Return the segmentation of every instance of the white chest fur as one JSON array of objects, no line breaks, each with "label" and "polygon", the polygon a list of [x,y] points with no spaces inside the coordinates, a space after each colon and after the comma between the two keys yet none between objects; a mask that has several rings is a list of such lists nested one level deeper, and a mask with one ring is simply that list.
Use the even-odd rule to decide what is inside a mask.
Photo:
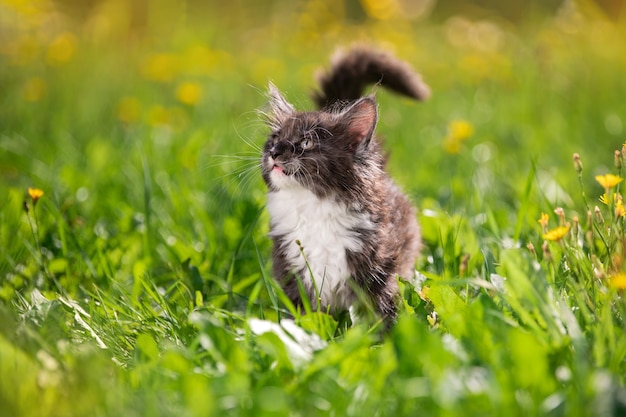
[{"label": "white chest fur", "polygon": [[[320,297],[322,308],[347,309],[355,299],[348,280],[351,274],[346,255],[346,250],[357,252],[363,247],[355,228],[371,228],[372,224],[366,214],[351,211],[348,207],[331,199],[321,199],[308,190],[300,187],[294,187],[268,193],[267,206],[271,217],[272,229],[271,236],[284,236],[283,249],[294,271],[306,270],[303,279],[305,287],[310,290],[316,285]],[[300,241],[306,258],[302,254],[296,241]]]}]

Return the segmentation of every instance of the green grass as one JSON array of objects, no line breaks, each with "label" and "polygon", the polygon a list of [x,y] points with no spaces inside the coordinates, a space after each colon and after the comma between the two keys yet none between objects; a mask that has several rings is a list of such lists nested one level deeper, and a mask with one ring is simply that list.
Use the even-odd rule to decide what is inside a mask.
[{"label": "green grass", "polygon": [[[625,29],[586,7],[584,15],[543,12],[515,26],[493,15],[490,24],[468,10],[467,20],[455,20],[436,12],[428,20],[375,20],[350,1],[343,8],[320,0],[307,2],[276,2],[267,7],[240,1],[227,6],[163,1],[134,9],[114,1],[95,3],[92,9],[61,3],[62,14],[53,15],[44,3],[0,2],[0,195],[0,408],[2,416],[137,416],[322,415],[349,416],[478,415],[617,416],[626,413],[626,305],[623,278],[626,235],[624,218],[615,215],[616,197],[606,205],[597,200],[604,191],[594,178],[597,174],[623,174],[612,153],[625,142]],[[327,314],[297,312],[273,280],[264,187],[257,162],[266,131],[256,111],[264,106],[264,88],[270,79],[300,108],[309,108],[315,68],[325,65],[334,48],[357,40],[383,45],[418,68],[435,93],[429,102],[415,104],[384,91],[377,91],[381,117],[378,129],[390,154],[389,170],[416,203],[424,235],[424,251],[416,266],[425,281],[401,283],[403,302],[398,322],[383,340],[365,324],[351,327]],[[572,228],[561,240],[544,242],[540,213],[549,213],[549,230],[568,223]],[[459,119],[472,127],[467,139],[452,130]],[[580,153],[584,166],[579,176],[572,163],[572,153]],[[45,192],[36,204],[26,192],[30,186]],[[460,146],[458,154],[446,151],[446,139]],[[597,204],[603,218],[587,215]],[[606,194],[620,193],[621,183]],[[553,211],[564,207],[563,220]]]}]

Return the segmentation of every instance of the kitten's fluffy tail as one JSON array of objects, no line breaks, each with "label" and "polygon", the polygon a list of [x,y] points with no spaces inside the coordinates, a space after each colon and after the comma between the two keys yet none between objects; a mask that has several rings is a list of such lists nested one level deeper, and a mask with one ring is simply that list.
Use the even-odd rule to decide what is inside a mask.
[{"label": "kitten's fluffy tail", "polygon": [[361,97],[366,85],[378,83],[398,93],[420,100],[428,98],[430,94],[430,89],[422,80],[421,76],[413,70],[409,64],[396,58],[385,52],[364,47],[356,47],[346,52],[340,51],[333,57],[330,70],[319,74],[319,83],[322,90],[315,93],[313,97],[319,108],[328,108],[338,101],[351,101]]}]

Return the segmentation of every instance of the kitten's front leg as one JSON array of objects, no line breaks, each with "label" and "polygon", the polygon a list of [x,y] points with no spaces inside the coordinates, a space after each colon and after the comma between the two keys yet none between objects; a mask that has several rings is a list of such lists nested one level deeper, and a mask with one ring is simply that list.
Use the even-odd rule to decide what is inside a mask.
[{"label": "kitten's front leg", "polygon": [[[298,284],[299,279],[302,283],[302,278],[293,270],[293,266],[280,248],[280,243],[275,242],[275,247],[273,253],[273,266],[274,276],[278,281],[285,294],[290,300],[296,308],[304,308],[300,287]],[[308,293],[306,286],[303,282],[302,288],[303,287],[307,297],[312,300],[312,295]]]},{"label": "kitten's front leg", "polygon": [[352,266],[354,282],[356,286],[355,291],[357,295],[360,305],[352,310],[358,316],[369,315],[373,312],[379,318],[383,319],[385,323],[385,329],[389,329],[395,322],[397,316],[398,288],[395,273],[391,272],[394,268],[393,262],[390,260],[386,262],[378,258],[374,250],[370,253],[360,252],[347,252],[348,262]]},{"label": "kitten's front leg", "polygon": [[[376,305],[379,316],[383,319],[385,332],[389,331],[391,327],[395,324],[397,317],[397,308],[399,295],[397,291],[397,284],[396,286],[396,290],[387,289],[377,296],[377,300]],[[395,281],[396,277],[394,276],[390,278]]]}]

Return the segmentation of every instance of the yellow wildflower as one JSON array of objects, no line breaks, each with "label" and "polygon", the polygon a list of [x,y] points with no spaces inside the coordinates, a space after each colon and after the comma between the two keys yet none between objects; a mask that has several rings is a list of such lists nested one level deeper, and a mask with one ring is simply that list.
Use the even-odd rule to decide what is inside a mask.
[{"label": "yellow wildflower", "polygon": [[472,125],[468,122],[464,120],[456,120],[452,121],[449,127],[450,132],[453,137],[459,140],[463,140],[467,139],[473,135],[474,129]]},{"label": "yellow wildflower", "polygon": [[196,83],[190,82],[186,82],[179,85],[176,91],[177,100],[186,105],[192,106],[197,104],[201,97],[202,93],[201,87]]},{"label": "yellow wildflower", "polygon": [[168,107],[168,108],[158,105],[156,105],[147,110],[147,122],[150,126],[157,127],[165,127],[179,129],[185,126],[188,122],[188,117],[184,109],[177,107]]},{"label": "yellow wildflower", "polygon": [[464,120],[453,120],[448,127],[448,133],[443,142],[444,150],[449,153],[454,154],[460,152],[462,143],[473,135],[474,129],[470,123]]},{"label": "yellow wildflower", "polygon": [[28,188],[28,194],[31,198],[33,202],[34,206],[37,202],[44,194],[43,190],[36,188]]},{"label": "yellow wildflower", "polygon": [[550,230],[543,234],[543,239],[551,241],[558,241],[562,239],[569,231],[570,230],[570,226],[569,224],[565,226],[560,226],[554,229]]},{"label": "yellow wildflower", "polygon": [[33,77],[28,80],[24,85],[22,91],[22,96],[25,101],[32,102],[36,102],[41,100],[45,95],[47,89],[45,81],[39,77]]},{"label": "yellow wildflower", "polygon": [[623,290],[626,289],[626,274],[624,273],[619,273],[610,277],[610,281],[609,283],[612,288]]},{"label": "yellow wildflower", "polygon": [[77,41],[76,36],[68,31],[57,36],[48,47],[46,57],[46,62],[50,65],[56,66],[64,64],[70,61],[73,57],[75,53]]},{"label": "yellow wildflower", "polygon": [[606,205],[611,205],[613,201],[617,201],[622,199],[621,195],[617,193],[613,193],[612,198],[611,198],[605,193],[599,197],[600,202]]},{"label": "yellow wildflower", "polygon": [[367,15],[375,19],[382,20],[387,20],[395,16],[399,13],[399,2],[395,0],[362,0],[361,4]]},{"label": "yellow wildflower", "polygon": [[170,120],[170,115],[167,109],[160,105],[154,105],[149,109],[147,118],[148,122],[151,126],[161,126],[168,125]]},{"label": "yellow wildflower", "polygon": [[626,210],[622,199],[620,195],[616,200],[615,207],[615,213],[616,217],[622,217],[626,215]]},{"label": "yellow wildflower", "polygon": [[538,221],[538,222],[541,226],[544,233],[548,230],[547,229],[549,218],[548,214],[544,213],[542,213],[540,218]]},{"label": "yellow wildflower", "polygon": [[443,146],[445,151],[450,154],[459,154],[461,150],[461,142],[452,140],[448,137],[444,139],[444,141]]},{"label": "yellow wildflower", "polygon": [[612,174],[606,174],[604,175],[599,175],[595,177],[596,180],[603,188],[608,189],[613,187],[622,182],[624,180],[620,177]]},{"label": "yellow wildflower", "polygon": [[606,192],[599,197],[600,202],[606,205],[609,205],[610,203],[610,202],[608,198]]},{"label": "yellow wildflower", "polygon": [[119,102],[117,106],[117,115],[119,120],[125,123],[131,123],[136,121],[139,119],[141,112],[141,104],[137,98],[127,96],[122,98]]},{"label": "yellow wildflower", "polygon": [[142,75],[146,78],[152,81],[163,82],[168,82],[172,80],[178,72],[179,68],[179,63],[177,57],[171,54],[154,54],[147,59],[142,68]]}]

